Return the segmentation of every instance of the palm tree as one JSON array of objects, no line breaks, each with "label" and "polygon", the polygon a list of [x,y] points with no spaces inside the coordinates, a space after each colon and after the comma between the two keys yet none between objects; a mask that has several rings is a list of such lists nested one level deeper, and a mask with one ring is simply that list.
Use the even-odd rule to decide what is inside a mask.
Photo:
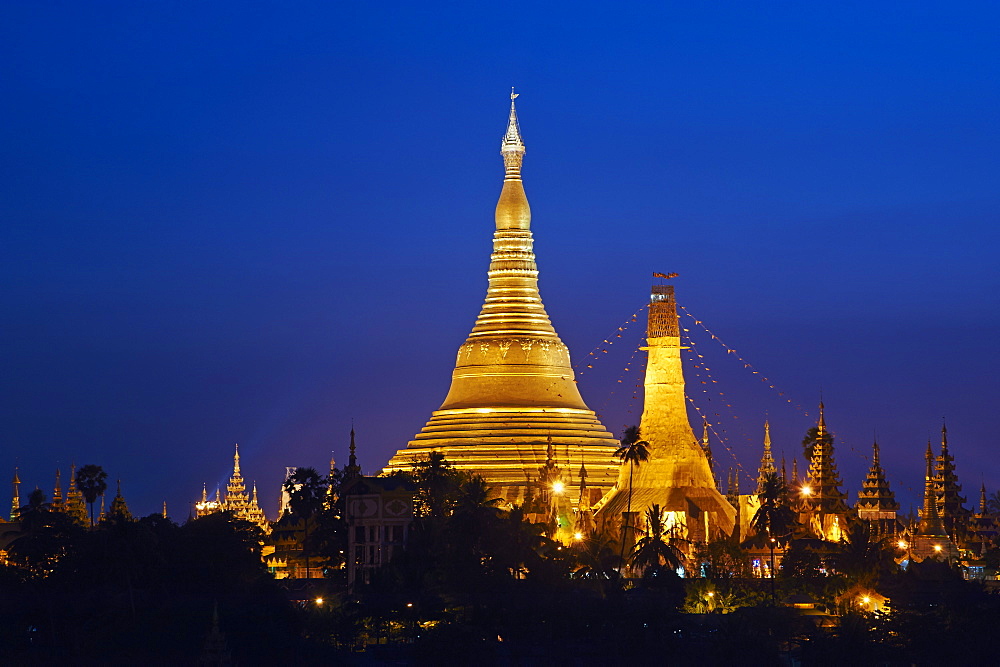
[{"label": "palm tree", "polygon": [[987,496],[987,513],[996,515],[1000,513],[1000,491],[996,491]]},{"label": "palm tree", "polygon": [[796,520],[795,513],[788,504],[788,487],[777,472],[770,472],[765,475],[758,498],[760,506],[751,520],[750,525],[758,536],[766,537],[769,541],[773,538],[775,543],[781,545],[785,544],[789,539]]},{"label": "palm tree", "polygon": [[533,523],[529,521],[524,505],[515,505],[506,514],[498,524],[496,535],[498,542],[497,547],[494,551],[493,566],[496,570],[506,571],[515,579],[520,579],[539,558],[538,553],[549,541],[544,535],[546,527],[544,523]]},{"label": "palm tree", "polygon": [[90,464],[81,467],[77,472],[76,477],[77,486],[86,501],[90,506],[90,521],[92,527],[94,524],[94,504],[98,496],[102,496],[107,488],[106,478],[107,474],[101,466]]},{"label": "palm tree", "polygon": [[38,530],[49,525],[48,519],[52,511],[52,505],[48,502],[44,492],[37,488],[29,494],[27,504],[19,508],[16,519],[20,522],[21,532],[30,532]]},{"label": "palm tree", "polygon": [[480,475],[475,475],[459,487],[452,515],[448,519],[448,531],[452,539],[463,553],[477,557],[477,562],[483,563],[488,559],[487,555],[490,551],[489,537],[496,533],[501,512],[498,505],[504,501],[493,493],[491,488]]},{"label": "palm tree", "polygon": [[304,524],[303,552],[305,557],[307,579],[310,575],[309,551],[308,547],[310,522],[315,515],[322,510],[326,499],[327,481],[314,468],[308,467],[296,468],[294,473],[288,477],[284,484],[285,491],[289,494],[289,505],[293,514],[302,519]]},{"label": "palm tree", "polygon": [[431,451],[426,459],[414,463],[414,476],[417,486],[418,500],[416,510],[419,515],[440,518],[450,514],[454,506],[454,500],[458,485],[462,480],[462,475],[452,467],[441,451]]},{"label": "palm tree", "polygon": [[619,558],[614,552],[615,541],[606,533],[594,529],[575,544],[575,551],[579,566],[574,572],[574,577],[586,579],[609,580],[617,573],[621,566]]},{"label": "palm tree", "polygon": [[[639,431],[634,427],[627,428],[622,436],[621,446],[617,449],[614,455],[624,463],[629,463],[629,488],[627,498],[627,507],[626,518],[631,519],[632,484],[633,480],[634,467],[640,465],[649,460],[649,442],[639,439]],[[621,550],[620,559],[624,562],[625,558],[624,553],[627,540],[625,534],[626,526],[623,520],[621,535]]]},{"label": "palm tree", "polygon": [[771,472],[764,475],[758,495],[760,506],[752,519],[750,524],[756,533],[755,540],[765,539],[770,552],[770,569],[772,605],[775,597],[774,586],[775,567],[774,552],[776,547],[787,543],[796,519],[795,512],[787,505],[788,491],[787,485],[777,472]]},{"label": "palm tree", "polygon": [[664,514],[660,509],[660,504],[653,504],[646,512],[646,534],[638,540],[630,558],[630,564],[638,569],[645,575],[655,576],[663,571],[675,571],[683,565],[683,555],[668,537],[667,529],[664,520]]},{"label": "palm tree", "polygon": [[894,564],[893,552],[886,539],[881,538],[872,531],[871,526],[867,521],[857,520],[850,523],[837,549],[836,558],[837,569],[851,581],[870,588],[880,575],[891,572]]}]

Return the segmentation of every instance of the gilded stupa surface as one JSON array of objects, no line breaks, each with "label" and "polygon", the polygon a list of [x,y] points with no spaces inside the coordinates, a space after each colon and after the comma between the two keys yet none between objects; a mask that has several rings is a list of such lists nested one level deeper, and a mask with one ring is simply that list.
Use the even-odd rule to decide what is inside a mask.
[{"label": "gilded stupa surface", "polygon": [[[456,469],[480,474],[508,502],[522,502],[529,485],[537,483],[539,466],[544,465],[550,437],[557,461],[564,471],[587,470],[587,502],[594,502],[610,489],[617,477],[616,441],[583,401],[576,384],[568,350],[554,330],[540,297],[530,221],[530,210],[520,173],[525,150],[521,137],[512,93],[508,127],[500,145],[506,173],[495,213],[495,227],[486,298],[470,335],[458,350],[449,393],[419,434],[391,459],[384,471],[409,470],[415,461],[426,458],[431,451],[441,451]],[[579,480],[567,471],[560,487],[574,505],[578,500]]]},{"label": "gilded stupa surface", "polygon": [[679,329],[673,285],[655,285],[652,289],[647,328],[647,345],[648,359],[644,383],[645,401],[640,426],[640,439],[648,444],[649,460],[633,467],[622,466],[616,486],[595,508],[595,517],[599,523],[619,529],[623,514],[629,510],[640,520],[647,508],[657,503],[668,515],[667,522],[670,527],[677,526],[682,536],[693,541],[706,541],[730,534],[734,526],[735,508],[718,492],[706,453],[694,434],[687,415]]}]

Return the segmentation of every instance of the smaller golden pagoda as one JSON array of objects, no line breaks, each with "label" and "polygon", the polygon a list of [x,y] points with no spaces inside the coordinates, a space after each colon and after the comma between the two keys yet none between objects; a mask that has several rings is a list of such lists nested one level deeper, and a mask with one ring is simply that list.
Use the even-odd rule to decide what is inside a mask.
[{"label": "smaller golden pagoda", "polygon": [[621,466],[616,487],[595,506],[595,517],[599,524],[619,530],[627,522],[638,522],[647,508],[657,504],[665,514],[668,527],[679,536],[694,542],[708,542],[733,531],[736,509],[718,492],[706,452],[692,430],[687,414],[679,328],[673,285],[653,285],[651,294],[647,326],[647,367],[644,381],[645,401],[640,426],[640,439],[648,443],[649,461],[633,466]]},{"label": "smaller golden pagoda", "polygon": [[252,496],[247,493],[246,486],[240,467],[240,457],[237,443],[235,448],[233,473],[228,483],[226,495],[223,499],[217,489],[214,501],[208,499],[207,489],[204,485],[200,502],[195,504],[196,516],[201,517],[219,511],[228,511],[236,518],[245,520],[258,526],[266,533],[270,533],[270,525],[263,511],[259,505],[256,484],[253,485]]}]

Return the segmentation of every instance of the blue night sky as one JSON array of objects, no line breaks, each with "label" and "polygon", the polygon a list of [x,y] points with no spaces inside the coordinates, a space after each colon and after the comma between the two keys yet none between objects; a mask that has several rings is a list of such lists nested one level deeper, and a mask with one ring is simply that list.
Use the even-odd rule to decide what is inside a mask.
[{"label": "blue night sky", "polygon": [[601,343],[646,302],[651,271],[675,271],[679,302],[736,352],[728,353],[686,315],[681,321],[704,356],[686,369],[691,397],[716,425],[719,465],[756,470],[765,413],[769,415],[777,456],[797,453],[822,391],[845,489],[856,497],[876,432],[891,482],[906,510],[920,501],[924,449],[946,417],[959,477],[972,504],[981,483],[1000,488],[997,446],[1000,200],[1000,10],[996,3],[831,3],[543,3],[76,3],[6,2],[0,10],[0,313],[0,480],[20,465],[25,494],[37,484],[50,493],[56,468],[95,462],[120,479],[134,513],[149,514],[166,499],[173,518],[183,519],[203,486],[224,485],[238,441],[246,478],[258,481],[264,508],[273,518],[285,465],[326,467],[331,451],[342,464],[353,419],[365,472],[377,471],[416,432],[445,396],[456,351],[470,329],[485,293],[494,210],[504,171],[498,152],[513,84],[527,151],[524,168],[545,305],[579,367],[582,395],[616,434],[641,413],[640,364],[631,361],[644,316],[609,347]]}]

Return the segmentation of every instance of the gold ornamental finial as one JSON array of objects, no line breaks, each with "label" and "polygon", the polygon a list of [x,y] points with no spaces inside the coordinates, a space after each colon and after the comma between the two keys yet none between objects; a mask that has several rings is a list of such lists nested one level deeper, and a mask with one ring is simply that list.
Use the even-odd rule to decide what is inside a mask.
[{"label": "gold ornamental finial", "polygon": [[505,165],[506,179],[520,179],[520,172],[525,149],[520,133],[514,101],[519,95],[512,88],[510,96],[511,102],[508,127],[501,144],[501,153]]}]

